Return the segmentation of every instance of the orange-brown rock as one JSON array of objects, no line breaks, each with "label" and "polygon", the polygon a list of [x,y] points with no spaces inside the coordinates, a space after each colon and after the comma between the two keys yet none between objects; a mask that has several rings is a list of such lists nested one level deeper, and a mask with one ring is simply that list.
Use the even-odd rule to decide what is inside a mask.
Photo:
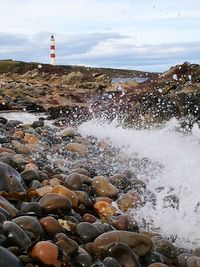
[{"label": "orange-brown rock", "polygon": [[35,189],[37,190],[35,191],[40,195],[38,196],[43,196],[47,194],[52,192],[53,188],[52,186],[44,186],[40,188]]},{"label": "orange-brown rock", "polygon": [[25,143],[30,144],[37,144],[39,140],[38,139],[35,135],[27,133],[25,133],[24,139]]},{"label": "orange-brown rock", "polygon": [[168,265],[158,262],[154,262],[156,263],[153,263],[147,266],[150,267],[168,267]]},{"label": "orange-brown rock", "polygon": [[116,202],[120,209],[121,210],[124,212],[125,212],[129,209],[134,207],[136,203],[137,200],[132,195],[128,194],[121,194],[117,200]]},{"label": "orange-brown rock", "polygon": [[103,196],[112,198],[117,196],[118,194],[119,193],[117,188],[108,181],[105,177],[101,176],[97,176],[92,179],[92,185],[95,192],[98,196]]},{"label": "orange-brown rock", "polygon": [[76,194],[76,193],[69,189],[64,186],[60,185],[56,185],[51,192],[54,193],[56,193],[67,197],[71,200],[72,204],[72,207],[77,207],[78,205],[78,198]]},{"label": "orange-brown rock", "polygon": [[60,180],[57,178],[53,178],[49,180],[49,182],[50,186],[55,187],[53,186],[60,185]]},{"label": "orange-brown rock", "polygon": [[109,203],[105,201],[97,201],[94,205],[94,207],[101,218],[102,217],[106,219],[109,219],[110,217],[115,215],[117,214],[117,210]]},{"label": "orange-brown rock", "polygon": [[31,163],[31,162],[25,165],[25,170],[31,170],[38,171],[38,167],[35,163]]},{"label": "orange-brown rock", "polygon": [[58,247],[54,244],[50,242],[46,241],[40,241],[34,246],[30,252],[31,257],[35,258],[41,260],[39,261],[46,265],[51,265],[55,267],[61,267],[62,265],[62,261],[58,259],[59,255]]},{"label": "orange-brown rock", "polygon": [[59,233],[64,233],[64,229],[60,224],[55,218],[51,216],[46,216],[48,217],[45,217],[41,219],[40,218],[40,223],[46,232],[47,233],[53,236]]},{"label": "orange-brown rock", "polygon": [[13,135],[13,137],[19,138],[23,139],[24,137],[24,132],[20,130],[16,130]]}]

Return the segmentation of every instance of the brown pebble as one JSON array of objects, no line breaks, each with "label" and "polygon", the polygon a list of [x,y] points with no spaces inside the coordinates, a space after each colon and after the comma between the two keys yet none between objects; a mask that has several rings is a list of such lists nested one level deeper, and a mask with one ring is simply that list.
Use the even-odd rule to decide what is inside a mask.
[{"label": "brown pebble", "polygon": [[71,203],[70,199],[62,195],[56,194],[58,193],[49,193],[45,195],[39,200],[39,204],[44,211],[48,213],[51,212],[59,213],[62,211],[68,212],[70,211],[72,207],[72,203]]},{"label": "brown pebble", "polygon": [[156,262],[154,263],[153,263],[147,266],[150,267],[167,267],[169,266],[162,263]]},{"label": "brown pebble", "polygon": [[82,218],[84,218],[82,219],[86,222],[92,223],[96,222],[97,219],[98,218],[93,215],[88,213],[85,213]]},{"label": "brown pebble", "polygon": [[46,241],[41,241],[37,243],[36,244],[31,250],[30,252],[29,252],[32,258],[38,259],[43,263],[47,265],[51,265],[55,267],[61,267],[62,265],[62,264],[61,260],[58,260],[58,247],[54,244],[50,242]]},{"label": "brown pebble", "polygon": [[36,192],[40,195],[38,196],[43,196],[47,194],[52,192],[53,188],[52,186],[43,186],[43,187],[36,189]]},{"label": "brown pebble", "polygon": [[53,178],[49,180],[49,182],[50,186],[55,187],[53,186],[60,185],[60,180],[57,178]]},{"label": "brown pebble", "polygon": [[152,240],[148,237],[144,235],[137,233],[127,231],[115,230],[117,231],[112,231],[104,233],[99,236],[94,240],[93,245],[93,252],[97,254],[101,254],[106,246],[114,242],[120,242],[124,243],[130,247],[138,256],[144,256],[148,254],[151,251],[152,247]]},{"label": "brown pebble", "polygon": [[66,234],[60,233],[55,236],[56,241],[57,239],[56,244],[62,247],[69,256],[71,256],[77,253],[79,248],[79,246],[73,239],[69,238]]},{"label": "brown pebble", "polygon": [[46,233],[51,234],[49,235],[53,236],[59,233],[64,233],[64,229],[60,224],[55,218],[51,216],[46,216],[48,217],[45,217],[41,219],[40,218],[40,223],[44,229]]},{"label": "brown pebble", "polygon": [[91,182],[92,182],[92,186],[95,192],[98,196],[110,197],[111,198],[116,197],[118,194],[119,193],[117,188],[109,182],[109,180],[102,176],[97,176],[93,178]]},{"label": "brown pebble", "polygon": [[94,207],[101,218],[102,217],[103,217],[107,219],[117,214],[117,210],[109,203],[105,201],[97,201],[94,205]]},{"label": "brown pebble", "polygon": [[56,187],[55,185],[52,191],[52,193],[56,193],[67,197],[71,200],[72,204],[72,206],[73,208],[78,206],[78,198],[76,194],[76,193],[69,189],[64,186],[60,185],[56,185]]},{"label": "brown pebble", "polygon": [[114,216],[111,221],[111,225],[115,227],[115,229],[120,230],[127,230],[127,227],[129,222],[127,216],[123,215],[117,215],[119,216]]}]

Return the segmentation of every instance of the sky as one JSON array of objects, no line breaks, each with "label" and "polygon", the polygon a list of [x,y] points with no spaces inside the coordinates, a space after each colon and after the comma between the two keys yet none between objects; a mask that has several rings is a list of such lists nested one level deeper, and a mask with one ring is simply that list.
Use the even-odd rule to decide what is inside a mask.
[{"label": "sky", "polygon": [[56,64],[61,65],[82,65],[98,67],[105,67],[131,69],[162,72],[168,69],[172,66],[185,62],[196,63],[200,64],[200,0],[55,0],[0,0],[0,59],[10,59],[31,62],[50,63],[50,36],[54,34],[56,42]]}]

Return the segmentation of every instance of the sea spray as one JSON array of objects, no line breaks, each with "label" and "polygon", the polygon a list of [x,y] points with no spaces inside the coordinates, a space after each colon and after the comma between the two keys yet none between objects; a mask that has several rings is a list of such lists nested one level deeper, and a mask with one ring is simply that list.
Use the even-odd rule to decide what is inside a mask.
[{"label": "sea spray", "polygon": [[200,220],[200,197],[199,193],[200,185],[200,131],[197,124],[194,125],[191,131],[181,131],[180,124],[176,119],[172,119],[159,127],[147,129],[126,129],[119,125],[115,121],[111,123],[102,123],[96,120],[90,121],[82,124],[79,129],[80,133],[84,136],[92,135],[100,139],[106,139],[114,146],[121,149],[130,159],[134,158],[145,164],[138,169],[133,163],[132,170],[137,173],[137,178],[141,179],[147,184],[147,188],[155,197],[155,201],[147,201],[145,205],[137,210],[133,210],[129,213],[136,219],[140,226],[150,230],[157,231],[167,237],[172,237],[176,244],[185,247],[193,247],[199,243],[200,239],[200,230],[199,226]]}]

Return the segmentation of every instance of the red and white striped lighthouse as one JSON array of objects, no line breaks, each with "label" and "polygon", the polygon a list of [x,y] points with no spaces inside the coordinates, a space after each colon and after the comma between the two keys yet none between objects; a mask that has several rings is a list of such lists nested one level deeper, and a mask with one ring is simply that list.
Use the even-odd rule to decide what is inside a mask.
[{"label": "red and white striped lighthouse", "polygon": [[51,36],[50,47],[50,63],[51,65],[55,65],[55,39],[53,35]]}]

